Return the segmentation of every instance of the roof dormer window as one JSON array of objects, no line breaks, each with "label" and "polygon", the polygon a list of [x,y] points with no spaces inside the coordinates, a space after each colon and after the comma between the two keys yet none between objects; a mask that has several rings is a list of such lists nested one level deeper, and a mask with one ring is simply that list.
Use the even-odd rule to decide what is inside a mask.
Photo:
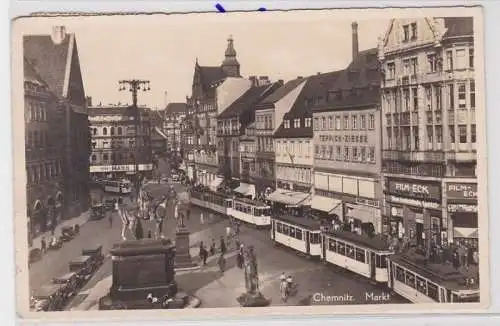
[{"label": "roof dormer window", "polygon": [[286,129],[290,128],[290,120],[284,120],[284,128]]},{"label": "roof dormer window", "polygon": [[300,118],[296,118],[295,120],[294,118],[294,128],[300,128],[300,120],[301,120]]}]

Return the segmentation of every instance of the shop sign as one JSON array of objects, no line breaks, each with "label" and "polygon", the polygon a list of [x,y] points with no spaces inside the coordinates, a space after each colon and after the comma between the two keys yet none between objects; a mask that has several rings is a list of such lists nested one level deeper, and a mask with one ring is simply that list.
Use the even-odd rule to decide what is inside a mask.
[{"label": "shop sign", "polygon": [[[96,173],[103,172],[107,173],[112,172],[135,172],[136,168],[135,165],[131,164],[129,165],[116,165],[94,166],[90,166],[90,173]],[[152,164],[139,164],[138,169],[140,170],[138,171],[143,171],[152,170]]]},{"label": "shop sign", "polygon": [[428,183],[409,181],[405,181],[389,180],[388,183],[388,192],[394,195],[399,195],[407,197],[428,200],[441,201],[441,189],[440,185],[433,183]]},{"label": "shop sign", "polygon": [[403,217],[403,209],[398,207],[393,207],[395,206],[391,207],[391,216],[396,217]]},{"label": "shop sign", "polygon": [[477,205],[459,204],[448,204],[448,211],[452,213],[459,212],[464,212],[477,213],[478,209],[477,210]]},{"label": "shop sign", "polygon": [[448,199],[477,199],[477,190],[478,192],[477,184],[473,183],[446,183],[446,192]]},{"label": "shop sign", "polygon": [[391,202],[406,205],[417,207],[427,208],[432,209],[441,209],[440,204],[429,202],[419,200],[404,198],[394,196],[390,196],[390,198],[389,198]]}]

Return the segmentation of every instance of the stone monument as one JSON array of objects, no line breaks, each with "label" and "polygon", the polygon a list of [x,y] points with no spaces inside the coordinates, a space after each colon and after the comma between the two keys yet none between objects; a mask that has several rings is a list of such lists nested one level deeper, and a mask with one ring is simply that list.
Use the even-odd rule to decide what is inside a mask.
[{"label": "stone monument", "polygon": [[159,298],[174,298],[177,293],[177,285],[174,278],[175,247],[170,240],[164,239],[159,240],[153,239],[142,239],[140,240],[128,240],[114,245],[110,252],[112,256],[112,285],[107,296],[101,298],[99,305],[99,309],[106,310],[124,306],[130,308],[140,309],[145,303],[148,295],[152,295]]},{"label": "stone monument", "polygon": [[239,296],[237,300],[241,306],[246,307],[264,307],[270,305],[271,301],[263,296],[260,292],[259,288],[258,271],[258,267],[256,257],[253,246],[249,246],[244,252],[244,270],[245,284],[246,292]]},{"label": "stone monument", "polygon": [[182,270],[199,268],[198,264],[194,262],[190,254],[190,242],[189,238],[190,234],[185,221],[189,218],[190,211],[189,194],[185,192],[178,194],[174,206],[174,216],[177,221],[176,238],[175,243],[176,251],[175,268],[178,270]]}]

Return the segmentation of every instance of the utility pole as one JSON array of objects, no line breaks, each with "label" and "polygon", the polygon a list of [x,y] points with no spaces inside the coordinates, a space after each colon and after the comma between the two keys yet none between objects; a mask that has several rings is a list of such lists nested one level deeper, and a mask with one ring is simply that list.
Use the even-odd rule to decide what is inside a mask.
[{"label": "utility pole", "polygon": [[138,195],[140,187],[141,181],[139,174],[138,153],[139,155],[139,128],[141,115],[140,113],[140,109],[137,105],[138,96],[138,92],[142,90],[143,92],[150,91],[150,81],[148,80],[130,79],[132,80],[119,80],[119,91],[124,91],[129,90],[132,94],[132,111],[134,116],[135,128],[135,152],[134,159],[135,181],[135,189]]}]

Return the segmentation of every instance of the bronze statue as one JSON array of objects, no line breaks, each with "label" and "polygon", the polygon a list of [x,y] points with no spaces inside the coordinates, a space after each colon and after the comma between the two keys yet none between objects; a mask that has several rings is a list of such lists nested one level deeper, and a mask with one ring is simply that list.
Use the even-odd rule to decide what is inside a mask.
[{"label": "bronze statue", "polygon": [[258,293],[259,289],[258,278],[258,268],[257,264],[256,257],[253,246],[250,246],[245,250],[244,255],[245,257],[244,262],[245,280],[245,284],[247,292],[253,294]]}]

